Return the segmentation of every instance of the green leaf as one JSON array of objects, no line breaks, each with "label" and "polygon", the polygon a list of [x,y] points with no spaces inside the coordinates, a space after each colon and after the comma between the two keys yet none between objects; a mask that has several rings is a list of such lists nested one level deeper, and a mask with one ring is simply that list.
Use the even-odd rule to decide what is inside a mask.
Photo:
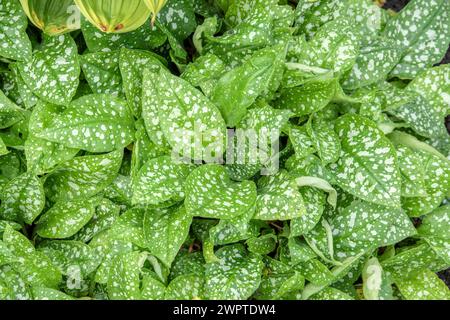
[{"label": "green leaf", "polygon": [[450,253],[448,249],[450,242],[450,206],[449,204],[440,207],[424,217],[420,226],[417,230],[420,237],[422,237],[439,256],[448,263],[450,263]]},{"label": "green leaf", "polygon": [[164,298],[167,300],[199,300],[205,297],[206,293],[204,290],[205,280],[203,276],[197,275],[183,275],[178,277],[171,281],[166,290]]},{"label": "green leaf", "polygon": [[142,280],[142,287],[141,291],[143,300],[163,300],[166,289],[166,286],[158,280],[156,279],[155,278],[153,274],[148,274],[150,275],[144,275],[143,279]]},{"label": "green leaf", "polygon": [[35,219],[41,212],[44,208],[45,202],[45,196],[42,181],[32,173],[27,172],[17,177],[4,186],[1,192],[0,199],[1,197],[1,214],[5,219],[23,222],[31,225]]},{"label": "green leaf", "polygon": [[328,269],[328,267],[316,259],[310,259],[295,266],[295,269],[311,283],[318,285],[324,285],[326,286],[331,283],[335,280],[334,274]]},{"label": "green leaf", "polygon": [[336,79],[321,79],[309,82],[301,86],[290,88],[281,89],[279,99],[274,103],[277,108],[290,110],[294,115],[299,116],[308,115],[312,113],[320,111],[328,105],[336,94],[337,86]]},{"label": "green leaf", "polygon": [[37,173],[40,174],[52,171],[57,165],[73,158],[78,153],[79,149],[69,148],[61,144],[45,140],[37,137],[37,134],[49,126],[55,117],[62,113],[63,108],[55,105],[40,101],[34,108],[30,117],[29,124],[30,134],[25,143],[25,155],[27,159],[27,165],[28,169]]},{"label": "green leaf", "polygon": [[80,56],[81,66],[86,79],[93,93],[102,94],[110,94],[118,97],[122,92],[122,78],[120,74],[119,63],[119,51],[113,51],[111,52],[98,52],[90,53]]},{"label": "green leaf", "polygon": [[295,179],[295,182],[298,187],[305,187],[305,186],[317,188],[329,193],[329,195],[327,199],[328,204],[329,204],[334,208],[336,208],[337,202],[337,191],[325,180],[320,178],[314,177],[309,177],[305,176],[303,177],[299,177]]},{"label": "green leaf", "polygon": [[199,91],[193,87],[187,82],[161,69],[157,74],[148,70],[144,71],[143,96],[143,116],[148,134],[153,141],[161,145],[162,134],[173,149],[173,155],[180,155],[189,159],[210,161],[222,156],[224,150],[225,124],[217,108]]},{"label": "green leaf", "polygon": [[445,0],[428,1],[426,0],[416,0],[410,2],[403,10],[389,21],[384,31],[387,38],[394,40],[401,51],[403,58],[391,73],[391,76],[396,77],[409,79],[413,78],[422,70],[435,64],[440,62],[448,48],[450,40],[450,3]]},{"label": "green leaf", "polygon": [[4,93],[0,89],[0,129],[4,129],[10,127],[20,121],[24,118],[22,109],[16,105],[10,100],[6,97]]},{"label": "green leaf", "polygon": [[249,298],[259,286],[263,264],[260,257],[251,253],[247,254],[241,245],[223,247],[215,253],[221,261],[212,263],[206,265],[205,276],[205,290],[208,299],[215,300],[240,300]]},{"label": "green leaf", "polygon": [[402,197],[419,197],[426,196],[427,194],[425,182],[425,169],[424,165],[422,161],[422,157],[411,149],[406,147],[398,146],[397,149],[397,154],[399,165],[400,172],[402,177]]},{"label": "green leaf", "polygon": [[146,257],[146,253],[133,252],[116,256],[112,261],[111,270],[108,281],[107,286],[108,297],[112,300],[138,300],[142,299],[140,288],[140,275],[143,262],[142,260]]},{"label": "green leaf", "polygon": [[44,44],[40,50],[34,52],[33,57],[29,62],[19,63],[17,66],[24,81],[31,89],[36,96],[48,102],[60,105],[65,105],[69,104],[76,92],[79,82],[80,69],[77,46],[70,35],[61,35],[54,37],[45,37]]},{"label": "green leaf", "polygon": [[95,207],[98,201],[99,200],[95,198],[87,200],[81,200],[69,202],[58,202],[49,210],[43,214],[36,224],[36,233],[43,238],[54,239],[61,239],[70,237],[77,233],[82,227],[86,225],[93,216],[95,212]]},{"label": "green leaf", "polygon": [[254,219],[265,220],[288,220],[302,216],[306,212],[304,202],[301,194],[298,190],[296,183],[293,179],[290,179],[285,171],[282,171],[274,176],[262,177],[258,182],[258,193],[256,201],[256,209]]},{"label": "green leaf", "polygon": [[141,112],[142,96],[142,91],[143,72],[146,68],[153,72],[157,72],[160,67],[164,67],[165,60],[161,57],[151,52],[140,50],[133,50],[125,48],[120,49],[120,70],[123,80],[123,87],[129,104],[135,116],[139,116]]},{"label": "green leaf", "polygon": [[181,77],[189,82],[193,86],[201,88],[202,92],[207,96],[210,97],[215,85],[217,80],[220,76],[225,70],[225,66],[223,61],[215,55],[211,54],[206,54],[198,58],[192,63],[188,65],[181,76]]},{"label": "green leaf", "polygon": [[184,207],[165,210],[150,210],[146,211],[144,219],[144,235],[146,239],[147,247],[150,252],[164,263],[169,269],[189,233],[192,217],[187,214]]},{"label": "green leaf", "polygon": [[265,255],[271,253],[275,249],[277,242],[277,237],[273,234],[267,234],[261,236],[257,238],[251,238],[246,241],[247,246],[249,251],[256,254],[260,254]]},{"label": "green leaf", "polygon": [[89,155],[75,158],[66,162],[60,166],[50,175],[46,178],[44,186],[47,197],[54,202],[59,201],[70,200],[89,197],[97,194],[114,181],[120,168],[123,156],[123,151],[121,150],[105,154],[97,155]]},{"label": "green leaf", "polygon": [[203,256],[201,252],[194,252],[190,253],[189,251],[185,250],[181,250],[175,259],[171,267],[170,279],[174,279],[180,276],[185,275],[204,275],[204,268],[205,262]]},{"label": "green leaf", "polygon": [[361,49],[360,53],[356,60],[356,62],[344,83],[343,87],[348,90],[360,88],[366,86],[385,80],[390,71],[392,70],[401,58],[401,54],[398,49],[395,39],[381,37],[367,46]]},{"label": "green leaf", "polygon": [[332,164],[330,168],[335,171],[335,176],[337,184],[346,191],[366,201],[394,207],[400,207],[401,181],[401,177],[399,172],[395,150],[390,142],[376,126],[374,123],[367,119],[356,115],[347,115],[338,119],[335,126],[335,129],[341,140],[342,149],[340,158],[336,164]]},{"label": "green leaf", "polygon": [[311,117],[306,127],[307,132],[311,140],[311,142],[318,154],[321,159],[323,164],[325,165],[336,162],[339,159],[341,147],[338,135],[334,131],[334,126],[330,124],[323,120],[316,120]]},{"label": "green leaf", "polygon": [[102,199],[99,205],[98,205],[92,218],[78,233],[74,235],[74,240],[78,240],[86,243],[90,240],[97,234],[107,229],[112,226],[119,217],[120,211],[120,207],[114,203],[107,199]]},{"label": "green leaf", "polygon": [[13,268],[21,275],[26,283],[32,285],[43,286],[51,288],[56,288],[61,281],[61,273],[51,262],[49,258],[44,254],[35,250],[32,243],[23,235],[9,227],[8,226],[3,235],[3,241],[12,253],[19,261],[12,263]]},{"label": "green leaf", "polygon": [[382,206],[358,201],[353,203],[348,207],[343,210],[330,222],[332,230],[334,245],[336,249],[336,256],[340,258],[344,258],[364,252],[370,249],[394,244],[408,237],[415,235],[416,231],[412,223],[406,214],[401,209],[389,208]]},{"label": "green leaf", "polygon": [[126,146],[132,142],[134,138],[134,126],[133,119],[126,103],[110,95],[99,94],[101,95],[88,95],[74,101],[60,114],[55,117],[48,127],[36,134],[39,137],[54,142],[63,144],[68,147],[82,149],[92,152],[109,152]]},{"label": "green leaf", "polygon": [[425,173],[424,177],[426,196],[405,198],[402,199],[402,206],[411,217],[418,217],[429,213],[438,207],[446,197],[450,191],[450,163],[447,159],[442,159],[432,154],[422,151],[416,152],[420,157],[423,165]]},{"label": "green leaf", "polygon": [[161,205],[166,203],[171,204],[184,199],[184,184],[187,177],[194,167],[191,165],[181,163],[177,163],[172,160],[170,156],[164,156],[150,160],[144,164],[137,174],[133,182],[133,196],[132,200],[135,205]]},{"label": "green leaf", "polygon": [[195,29],[197,25],[196,18],[194,10],[193,2],[186,0],[168,0],[164,7],[158,15],[158,20],[167,27],[170,32],[178,39],[182,41],[186,39]]},{"label": "green leaf", "polygon": [[416,132],[425,137],[434,137],[447,136],[447,131],[444,124],[444,120],[448,113],[450,102],[450,87],[446,85],[450,79],[450,66],[449,64],[429,69],[421,73],[405,88],[412,93],[416,94],[416,98],[411,102],[393,110],[391,113],[408,123]]},{"label": "green leaf", "polygon": [[220,78],[212,93],[211,99],[219,108],[226,122],[228,127],[234,127],[241,121],[246,114],[249,107],[255,102],[258,97],[269,90],[275,72],[279,72],[279,67],[284,57],[282,54],[285,50],[281,45],[264,49],[257,52],[246,62],[243,65],[231,70]]},{"label": "green leaf", "polygon": [[81,278],[84,278],[96,270],[100,263],[98,254],[94,250],[94,249],[83,243],[76,241],[60,240],[62,241],[45,241],[39,245],[38,250],[46,254],[50,259],[54,265],[58,267],[62,274],[70,276],[71,272],[77,271],[79,270]]},{"label": "green leaf", "polygon": [[0,2],[0,38],[1,42],[0,49],[0,56],[10,59],[25,61],[31,57],[32,50],[31,43],[27,35],[26,30],[28,24],[27,19],[18,1],[2,0]]},{"label": "green leaf", "polygon": [[325,207],[325,200],[326,202],[325,194],[318,190],[310,187],[306,187],[299,190],[304,200],[306,211],[303,215],[297,218],[292,219],[290,225],[291,236],[299,236],[304,234],[313,229],[315,225],[319,222]]},{"label": "green leaf", "polygon": [[450,291],[446,284],[440,279],[439,279],[437,275],[431,271],[426,269],[423,269],[415,274],[415,275],[408,278],[396,278],[395,283],[403,297],[408,300],[450,300]]},{"label": "green leaf", "polygon": [[400,252],[398,252],[393,256],[381,262],[382,266],[393,278],[398,277],[409,277],[422,269],[429,269],[436,272],[447,268],[448,264],[438,256],[432,248],[427,243],[423,243],[415,246],[403,248]]},{"label": "green leaf", "polygon": [[194,170],[188,177],[185,183],[185,189],[186,197],[185,202],[186,210],[190,215],[207,218],[230,219],[240,216],[249,211],[253,206],[256,200],[256,187],[254,183],[250,181],[236,182],[231,181],[228,176],[226,170],[223,166],[210,164],[201,166]]}]

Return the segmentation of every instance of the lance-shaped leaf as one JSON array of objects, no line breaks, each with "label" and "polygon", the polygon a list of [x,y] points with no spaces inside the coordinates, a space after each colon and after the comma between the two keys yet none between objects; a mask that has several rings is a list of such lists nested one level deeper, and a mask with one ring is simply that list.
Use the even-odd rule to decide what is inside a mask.
[{"label": "lance-shaped leaf", "polygon": [[270,253],[274,250],[275,250],[277,242],[277,237],[273,234],[267,234],[256,238],[256,237],[248,239],[246,242],[249,251],[258,254],[265,255]]},{"label": "lance-shaped leaf", "polygon": [[161,132],[173,149],[173,153],[189,159],[204,160],[215,159],[222,156],[224,149],[224,140],[226,128],[219,111],[202,93],[185,81],[160,68],[158,74],[149,70],[144,71],[143,96],[143,116],[148,134],[153,141],[161,144]]},{"label": "lance-shaped leaf", "polygon": [[156,275],[152,274],[145,274],[142,280],[142,287],[141,292],[142,296],[142,300],[161,300],[165,297],[164,296],[166,290],[166,287],[160,280],[156,279]]},{"label": "lance-shaped leaf", "polygon": [[170,156],[163,156],[148,161],[139,171],[133,182],[133,196],[132,200],[135,205],[157,205],[166,203],[171,204],[184,199],[184,183],[188,175],[195,168],[192,165],[174,162]]},{"label": "lance-shaped leaf", "polygon": [[23,275],[18,271],[10,266],[2,266],[0,269],[0,298],[3,300],[32,300],[32,295],[30,291],[30,286],[25,280]]},{"label": "lance-shaped leaf", "polygon": [[216,254],[220,261],[212,263],[206,265],[205,276],[206,281],[205,290],[208,299],[217,300],[240,300],[249,298],[253,294],[260,284],[263,264],[259,256],[251,253],[247,253],[241,245],[222,247]]},{"label": "lance-shaped leaf", "polygon": [[260,285],[254,296],[257,300],[277,299],[281,299],[293,293],[295,294],[304,287],[305,281],[304,277],[299,273],[293,270],[290,266],[269,257],[265,257],[264,261],[267,267],[263,270],[263,274]]},{"label": "lance-shaped leaf", "polygon": [[134,140],[134,122],[128,107],[126,103],[110,95],[99,94],[101,95],[88,95],[74,101],[65,109],[63,113],[55,117],[49,126],[37,134],[38,137],[54,142],[60,143],[68,147],[81,149],[92,152],[109,152],[126,146]]},{"label": "lance-shaped leaf", "polygon": [[[204,51],[215,54],[229,65],[238,65],[247,60],[256,51],[265,47],[272,43],[273,36],[272,32],[273,18],[270,12],[270,7],[260,5],[258,9],[253,11],[247,18],[234,28],[229,30],[219,37],[213,37],[212,34],[205,33],[204,35],[207,40]],[[214,33],[216,31],[214,27]]]},{"label": "lance-shaped leaf", "polygon": [[204,275],[204,269],[205,261],[201,252],[197,251],[198,252],[190,252],[187,250],[180,250],[179,254],[176,257],[171,267],[171,272],[169,278],[174,279],[182,275],[192,275],[190,274],[199,275]]},{"label": "lance-shaped leaf", "polygon": [[369,249],[390,245],[394,244],[408,237],[415,235],[416,231],[412,223],[406,214],[400,209],[389,208],[384,206],[358,201],[353,203],[343,210],[330,222],[336,254],[337,258],[344,258],[364,252]]},{"label": "lance-shaped leaf", "polygon": [[339,186],[346,191],[366,201],[395,207],[399,207],[400,203],[401,183],[401,177],[399,172],[395,150],[390,142],[377,127],[376,125],[369,120],[360,116],[350,114],[339,118],[336,122],[335,129],[341,140],[341,156],[337,163],[330,166],[335,172],[336,181]]},{"label": "lance-shaped leaf", "polygon": [[185,40],[195,29],[197,25],[193,2],[186,0],[180,0],[176,1],[172,0],[169,0],[158,15],[158,19],[160,23],[164,24],[175,37],[181,41]]},{"label": "lance-shaped leaf", "polygon": [[5,129],[24,119],[23,110],[12,102],[0,89],[0,129]]},{"label": "lance-shaped leaf", "polygon": [[394,39],[385,38],[383,37],[375,41],[362,49],[356,60],[356,62],[347,78],[343,84],[343,88],[351,90],[366,86],[384,80],[389,73],[401,58],[401,53],[399,51]]},{"label": "lance-shaped leaf", "polygon": [[445,205],[440,207],[424,217],[422,223],[418,229],[418,233],[430,246],[438,255],[448,263],[450,263],[450,250],[448,250],[450,243],[450,205]]},{"label": "lance-shaped leaf", "polygon": [[359,53],[359,40],[357,34],[356,35],[358,29],[342,21],[333,21],[323,25],[308,43],[309,49],[302,53],[302,55],[306,55],[309,60],[307,64],[331,70],[337,74],[345,72],[352,68]]},{"label": "lance-shaped leaf", "polygon": [[247,113],[247,109],[254,103],[257,97],[269,91],[271,85],[273,80],[274,72],[279,72],[278,67],[281,64],[284,57],[279,53],[285,50],[281,45],[264,49],[257,52],[245,63],[241,66],[231,70],[220,78],[212,93],[211,99],[219,108],[226,122],[228,127],[235,127]]},{"label": "lance-shaped leaf", "polygon": [[152,254],[162,261],[166,266],[170,268],[171,264],[178,253],[188,234],[192,220],[192,218],[186,211],[184,207],[181,207],[173,209],[150,210],[146,211],[144,221],[144,234],[146,239],[147,247],[151,254]]},{"label": "lance-shaped leaf", "polygon": [[205,278],[200,275],[183,275],[176,278],[170,282],[166,290],[164,298],[167,300],[197,300],[204,299],[206,295],[204,291]]},{"label": "lance-shaped leaf", "polygon": [[408,300],[450,300],[450,291],[445,282],[443,282],[434,272],[424,269],[419,271],[411,277],[401,278],[396,278],[395,283],[403,297]]},{"label": "lance-shaped leaf", "polygon": [[429,213],[438,207],[446,197],[450,191],[450,160],[440,158],[436,155],[422,151],[416,152],[420,156],[425,172],[424,177],[426,196],[405,198],[402,199],[402,206],[409,215],[413,217],[418,217]]},{"label": "lance-shaped leaf", "polygon": [[20,73],[17,67],[17,64],[13,63],[12,62],[9,66],[14,76],[15,81],[15,85],[19,94],[20,98],[22,101],[22,103],[27,110],[32,108],[36,105],[39,100],[39,98],[35,95],[34,94],[30,88],[25,82],[20,74]]},{"label": "lance-shaped leaf", "polygon": [[181,77],[186,80],[194,86],[199,87],[206,96],[210,97],[215,85],[217,80],[225,70],[225,65],[223,61],[215,55],[211,54],[206,54],[199,57],[194,62],[189,64],[184,71]]},{"label": "lance-shaped leaf", "polygon": [[17,66],[23,79],[32,90],[35,95],[48,102],[60,105],[65,105],[69,104],[76,92],[79,82],[80,68],[77,47],[74,41],[70,35],[61,35],[56,37],[46,37],[44,41],[44,46],[38,51],[34,52],[32,60],[28,62],[19,63]]},{"label": "lance-shaped leaf", "polygon": [[210,164],[201,166],[194,170],[188,177],[185,184],[185,189],[186,197],[185,202],[186,210],[190,215],[208,218],[227,219],[231,219],[242,215],[250,210],[254,204],[256,199],[256,187],[254,183],[250,181],[236,182],[231,181],[228,176],[226,170],[223,166]]},{"label": "lance-shaped leaf", "polygon": [[4,186],[1,192],[1,205],[0,210],[2,210],[1,216],[9,220],[22,221],[28,224],[31,224],[44,208],[45,202],[45,195],[42,182],[39,178],[32,173],[28,172],[17,177]]},{"label": "lance-shaped leaf", "polygon": [[11,252],[18,260],[17,262],[11,264],[14,269],[21,275],[26,283],[30,285],[44,286],[51,288],[57,288],[61,280],[61,272],[53,265],[48,257],[44,254],[35,250],[33,244],[22,234],[8,227],[3,234],[3,241]]},{"label": "lance-shaped leaf", "polygon": [[432,248],[426,243],[422,243],[411,247],[406,247],[401,251],[381,262],[383,269],[387,271],[392,278],[401,277],[409,277],[423,269],[428,269],[437,272],[447,268],[448,264],[438,256]]},{"label": "lance-shaped leaf", "polygon": [[291,236],[293,237],[302,235],[308,232],[313,229],[315,225],[319,222],[322,215],[325,207],[326,197],[324,193],[320,191],[315,188],[309,187],[300,188],[300,192],[304,200],[305,206],[305,213],[299,217],[291,220],[290,227]]},{"label": "lance-shaped leaf", "polygon": [[306,129],[313,145],[324,165],[335,162],[337,161],[340,155],[340,151],[341,147],[340,143],[339,138],[333,129],[333,124],[330,124],[323,120],[316,120],[311,117],[307,124]]},{"label": "lance-shaped leaf", "polygon": [[327,266],[322,263],[317,259],[309,259],[309,260],[302,262],[295,266],[295,270],[296,270],[310,282],[317,285],[327,285],[331,283],[335,280],[333,273],[329,270]]},{"label": "lance-shaped leaf", "polygon": [[119,67],[119,51],[114,51],[110,52],[100,52],[90,53],[80,56],[81,66],[86,79],[93,93],[102,94],[111,94],[118,97],[122,92],[122,79]]},{"label": "lance-shaped leaf", "polygon": [[258,194],[256,202],[256,209],[254,219],[265,220],[288,220],[299,217],[306,213],[304,201],[301,194],[298,190],[295,180],[290,179],[286,171],[280,171],[277,175],[273,176],[262,177],[258,182]]},{"label": "lance-shaped leaf", "polygon": [[399,167],[402,178],[402,197],[419,197],[426,196],[427,194],[425,183],[425,169],[424,164],[422,161],[422,157],[416,152],[409,148],[402,146],[397,146],[397,156],[399,160]]},{"label": "lance-shaped leaf", "polygon": [[69,276],[73,269],[77,268],[80,272],[80,276],[84,278],[96,270],[100,263],[99,256],[97,252],[91,247],[81,242],[66,240],[62,240],[58,241],[45,241],[39,245],[38,250],[46,254],[50,259],[54,265],[58,267],[62,274]]},{"label": "lance-shaped leaf", "polygon": [[49,210],[40,217],[36,224],[36,233],[43,238],[54,239],[62,239],[70,237],[77,233],[82,227],[86,225],[93,216],[95,212],[95,208],[99,200],[95,198],[92,198],[88,200],[81,200],[69,202],[58,202]]},{"label": "lance-shaped leaf", "polygon": [[123,47],[120,51],[120,70],[123,80],[123,87],[128,101],[133,111],[134,115],[139,116],[141,112],[142,94],[142,90],[143,72],[145,69],[149,69],[154,72],[158,71],[159,67],[164,67],[163,58],[153,53],[148,51],[127,49]]},{"label": "lance-shaped leaf", "polygon": [[444,119],[448,113],[450,102],[450,87],[447,85],[450,80],[450,66],[449,64],[429,69],[421,73],[410,83],[406,89],[417,96],[414,100],[390,112],[396,116],[408,123],[416,132],[425,137],[439,137],[448,135],[444,123]]},{"label": "lance-shaped leaf", "polygon": [[437,0],[433,1],[423,0],[416,0],[409,3],[401,12],[388,22],[384,32],[387,38],[394,40],[403,54],[403,58],[391,73],[391,76],[410,79],[415,77],[420,71],[437,63],[439,63],[447,50],[450,39],[450,3],[446,0]]},{"label": "lance-shaped leaf", "polygon": [[40,101],[34,108],[30,117],[29,124],[30,134],[25,143],[25,152],[28,170],[32,170],[39,174],[49,172],[57,165],[73,158],[78,153],[79,149],[71,148],[65,146],[61,144],[42,139],[37,137],[36,134],[40,132],[49,125],[54,118],[63,112],[63,108],[46,102]]},{"label": "lance-shaped leaf", "polygon": [[242,215],[232,219],[220,220],[219,223],[210,229],[209,230],[209,238],[214,245],[222,245],[234,243],[254,237],[258,236],[260,227],[255,223],[251,220],[254,214],[254,208],[252,207],[249,211]]},{"label": "lance-shaped leaf", "polygon": [[331,102],[335,95],[338,85],[336,79],[319,79],[316,81],[311,81],[301,86],[290,88],[281,89],[279,99],[276,100],[275,105],[278,108],[290,110],[294,114],[297,116],[307,115],[321,110]]},{"label": "lance-shaped leaf", "polygon": [[108,281],[107,286],[108,297],[112,300],[138,300],[142,299],[140,288],[140,278],[141,268],[143,264],[143,261],[147,254],[146,253],[132,252],[125,254],[117,255],[112,261],[111,270]]},{"label": "lance-shaped leaf", "polygon": [[338,195],[336,190],[325,180],[320,178],[314,177],[302,176],[304,177],[299,177],[295,179],[295,182],[298,187],[303,187],[307,186],[316,188],[324,191],[328,193],[329,194],[327,200],[328,203],[334,208],[336,208],[337,202],[337,197]]},{"label": "lance-shaped leaf", "polygon": [[95,235],[107,229],[112,226],[119,217],[120,211],[120,207],[111,201],[107,199],[102,199],[99,205],[98,205],[92,218],[74,237],[74,240],[78,240],[86,243],[92,239]]},{"label": "lance-shaped leaf", "polygon": [[98,155],[92,155],[77,157],[66,162],[50,175],[47,178],[44,185],[46,191],[47,197],[53,201],[57,201],[70,200],[79,198],[92,196],[100,192],[114,180],[120,168],[124,151],[120,150],[106,154]]},{"label": "lance-shaped leaf", "polygon": [[32,49],[31,43],[27,35],[26,30],[28,24],[27,19],[18,1],[2,0],[0,2],[0,56],[10,59],[25,61],[31,57]]}]

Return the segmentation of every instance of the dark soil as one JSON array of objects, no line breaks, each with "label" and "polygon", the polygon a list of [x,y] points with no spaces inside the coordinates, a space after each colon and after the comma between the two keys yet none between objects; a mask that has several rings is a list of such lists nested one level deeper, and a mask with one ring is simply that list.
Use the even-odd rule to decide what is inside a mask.
[{"label": "dark soil", "polygon": [[[411,0],[386,0],[385,5],[384,3],[384,8],[389,9],[391,9],[395,11],[399,11]],[[439,273],[438,274],[438,275],[447,285],[450,289],[450,269],[448,269]],[[446,55],[441,63],[441,64],[450,63],[450,47]],[[447,129],[450,135],[450,117],[449,115],[446,119],[446,123]]]}]

